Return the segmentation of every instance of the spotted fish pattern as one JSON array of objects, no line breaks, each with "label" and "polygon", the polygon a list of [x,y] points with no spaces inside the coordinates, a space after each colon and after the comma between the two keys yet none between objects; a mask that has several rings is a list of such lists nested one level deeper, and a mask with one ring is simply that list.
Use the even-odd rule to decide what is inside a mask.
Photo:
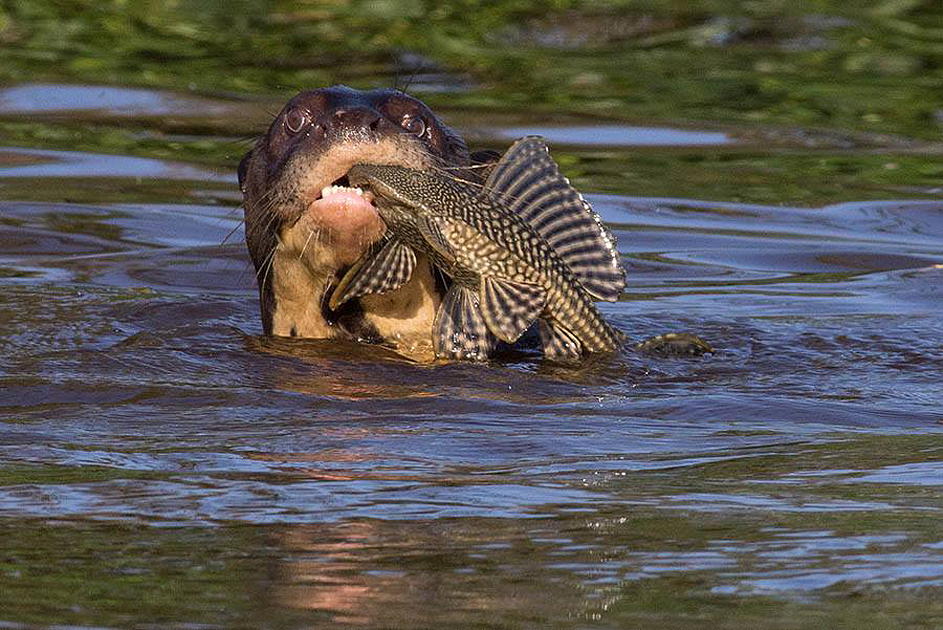
[{"label": "spotted fish pattern", "polygon": [[359,295],[393,290],[407,281],[417,258],[403,252],[417,250],[430,254],[433,264],[454,280],[437,313],[432,336],[437,356],[485,360],[499,338],[512,344],[538,319],[544,353],[548,358],[567,361],[578,359],[583,353],[613,351],[623,339],[599,314],[593,300],[616,300],[626,284],[614,239],[599,217],[559,171],[541,137],[526,137],[516,142],[493,167],[483,187],[443,172],[422,172],[398,166],[356,165],[347,176],[352,185],[368,187],[375,195],[374,203],[388,227],[387,240],[379,252],[354,266],[340,282],[331,299],[332,307]]}]

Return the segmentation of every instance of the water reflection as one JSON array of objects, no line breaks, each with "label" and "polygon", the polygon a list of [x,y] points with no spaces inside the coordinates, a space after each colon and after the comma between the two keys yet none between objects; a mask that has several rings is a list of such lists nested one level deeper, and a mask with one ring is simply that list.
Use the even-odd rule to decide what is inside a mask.
[{"label": "water reflection", "polygon": [[7,148],[7,152],[27,156],[31,160],[8,160],[6,165],[0,166],[0,178],[19,177],[141,177],[151,179],[179,179],[211,182],[215,181],[234,182],[236,177],[231,173],[222,174],[215,170],[203,169],[189,165],[137,157],[86,153],[71,151],[52,151],[18,148],[14,150]]},{"label": "water reflection", "polygon": [[[520,352],[493,364],[416,365],[376,346],[261,338],[255,280],[243,246],[232,169],[93,152],[9,149],[0,172],[0,416],[0,623],[122,628],[144,618],[163,626],[554,627],[686,627],[694,611],[711,626],[762,627],[773,619],[871,620],[889,604],[938,616],[943,544],[940,540],[940,320],[943,220],[938,199],[832,202],[862,190],[840,191],[833,174],[850,170],[856,180],[887,171],[885,156],[808,153],[787,156],[822,166],[818,172],[721,144],[694,146],[695,132],[683,132],[684,149],[652,147],[629,154],[590,147],[560,153],[590,192],[620,181],[616,194],[589,196],[617,234],[631,282],[622,300],[601,308],[633,340],[674,330],[698,333],[719,348],[718,355],[695,360],[648,358],[628,352],[572,368],[542,364],[534,353]],[[118,90],[91,101],[109,116],[159,114],[161,107],[192,107],[161,95]],[[89,93],[78,88],[50,101],[47,108],[73,107]],[[813,199],[805,208],[780,176],[799,178]],[[935,174],[912,171],[892,184],[924,186]],[[756,183],[754,203],[731,201],[747,181]],[[15,89],[28,107],[44,86]],[[655,181],[661,190],[650,195],[635,188]],[[727,188],[699,188],[723,180]]]},{"label": "water reflection", "polygon": [[128,116],[156,116],[179,115],[183,112],[198,112],[200,116],[221,116],[232,112],[234,108],[220,101],[192,96],[173,95],[160,91],[119,87],[104,85],[72,85],[35,83],[18,85],[0,89],[0,114],[27,115],[70,112],[97,112],[115,117]]},{"label": "water reflection", "polygon": [[[291,561],[284,564],[275,595],[284,606],[326,613],[330,622],[375,627],[386,625],[395,627],[460,626],[469,619],[488,620],[511,628],[528,621],[585,616],[585,610],[599,607],[586,598],[585,590],[567,579],[568,569],[545,566],[547,552],[560,545],[535,543],[529,533],[499,521],[456,522],[450,527],[417,529],[411,526],[368,521],[349,523],[332,528],[308,527],[291,529],[280,539]],[[418,596],[428,604],[418,608],[411,604]],[[485,538],[479,534],[487,529],[492,533]],[[543,602],[538,609],[532,607],[538,600]]]},{"label": "water reflection", "polygon": [[723,145],[735,142],[727,133],[653,127],[637,127],[629,125],[600,125],[598,126],[577,126],[561,127],[539,126],[506,128],[500,130],[500,137],[510,141],[528,135],[542,135],[549,143],[580,146],[677,146]]}]

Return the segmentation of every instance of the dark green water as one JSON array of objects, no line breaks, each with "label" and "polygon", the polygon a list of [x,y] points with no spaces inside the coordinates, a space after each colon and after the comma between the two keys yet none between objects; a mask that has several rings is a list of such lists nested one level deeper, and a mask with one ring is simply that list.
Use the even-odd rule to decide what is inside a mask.
[{"label": "dark green water", "polygon": [[[0,392],[0,628],[849,628],[939,628],[943,621],[943,7],[933,1],[744,3],[704,2],[407,3],[8,2],[0,5]],[[253,271],[244,250],[234,165],[284,101],[297,90],[341,81],[360,87],[408,84],[477,147],[501,148],[525,132],[546,135],[563,169],[614,229],[631,281],[623,300],[601,308],[633,340],[672,330],[696,332],[719,348],[716,356],[682,360],[626,355],[566,370],[523,356],[504,364],[417,366],[369,346],[261,338]]]}]

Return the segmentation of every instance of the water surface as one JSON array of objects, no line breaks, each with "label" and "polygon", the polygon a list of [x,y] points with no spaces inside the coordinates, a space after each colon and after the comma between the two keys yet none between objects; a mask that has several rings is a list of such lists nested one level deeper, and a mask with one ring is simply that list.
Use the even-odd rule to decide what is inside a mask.
[{"label": "water surface", "polygon": [[670,359],[624,354],[565,369],[524,353],[495,364],[416,365],[381,349],[350,344],[261,337],[255,280],[244,246],[233,164],[248,147],[232,126],[261,130],[271,109],[258,101],[135,88],[29,82],[0,91],[0,113],[8,122],[0,162],[0,627],[31,627],[692,628],[935,628],[943,624],[943,220],[938,149],[924,141],[899,142],[835,131],[682,124],[606,124],[600,137],[570,119],[493,121],[466,109],[448,119],[482,144],[499,147],[519,132],[545,133],[564,169],[612,227],[628,270],[629,286],[621,301],[601,308],[633,340],[675,330],[698,333],[719,349],[713,357]]}]

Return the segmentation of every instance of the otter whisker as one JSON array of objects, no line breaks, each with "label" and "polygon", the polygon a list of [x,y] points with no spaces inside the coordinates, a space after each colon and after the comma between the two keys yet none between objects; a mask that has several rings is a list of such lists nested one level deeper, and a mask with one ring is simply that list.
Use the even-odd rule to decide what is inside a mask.
[{"label": "otter whisker", "polygon": [[[466,167],[446,165],[441,167],[437,166],[432,167],[434,171],[443,175],[451,181],[466,185],[471,188],[476,188],[485,191],[489,190],[486,182],[471,180],[450,173],[447,171],[460,171],[468,169],[481,168],[492,168],[498,163],[489,163],[487,164],[471,165]],[[522,198],[521,196],[508,194],[507,192],[501,192],[501,198],[508,202],[517,200]]]},{"label": "otter whisker", "polygon": [[305,252],[310,241],[320,229],[316,230],[318,231],[313,230],[309,230],[309,233],[302,248],[300,254],[299,252],[298,260],[302,260],[304,256]]},{"label": "otter whisker", "polygon": [[272,248],[271,252],[263,263],[259,268],[259,272],[262,276],[257,275],[257,280],[260,284],[260,294],[264,295],[268,279],[274,266],[274,262],[276,253],[282,246],[282,244],[276,235],[276,246]]},{"label": "otter whisker", "polygon": [[226,234],[222,241],[219,245],[221,247],[226,244],[229,239],[245,224],[245,218],[239,220],[235,226]]}]

